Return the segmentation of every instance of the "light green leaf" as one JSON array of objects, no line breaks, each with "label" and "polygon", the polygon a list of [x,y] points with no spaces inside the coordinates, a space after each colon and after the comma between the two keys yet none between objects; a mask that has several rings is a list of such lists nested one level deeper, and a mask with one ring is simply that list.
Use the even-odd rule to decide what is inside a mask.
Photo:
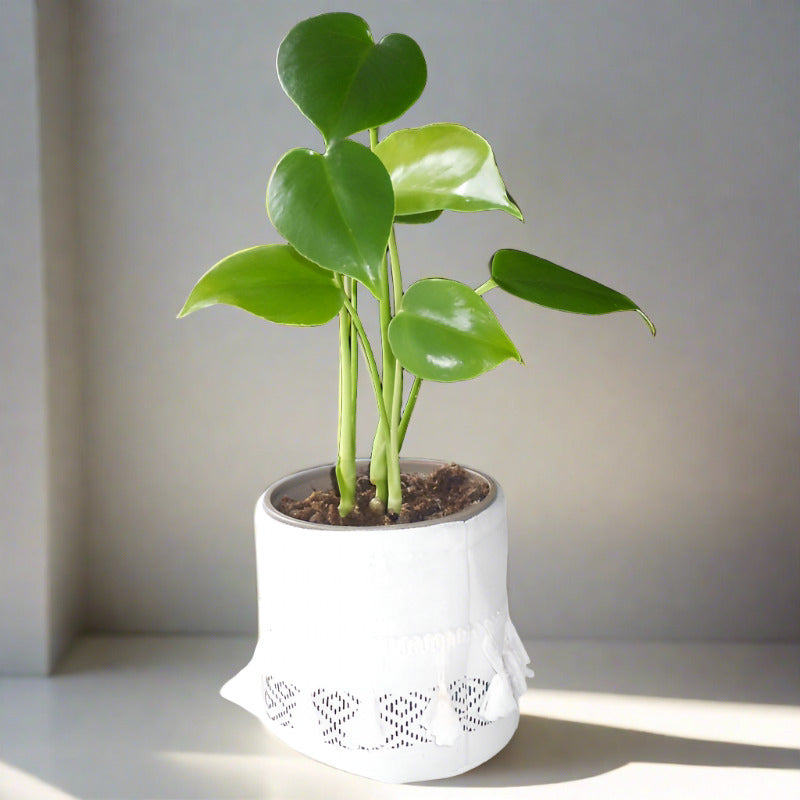
[{"label": "light green leaf", "polygon": [[630,298],[609,287],[533,254],[513,249],[504,249],[496,252],[491,261],[491,275],[498,286],[510,294],[540,305],[568,312],[587,314],[604,314],[618,311],[633,310],[640,314],[654,335],[656,330],[652,322]]},{"label": "light green leaf", "polygon": [[380,160],[365,146],[350,140],[342,140],[332,145],[324,155],[305,149],[291,150],[280,160],[272,174],[267,191],[267,210],[273,225],[297,251],[323,268],[342,273],[360,281],[377,296],[382,278],[381,266],[394,217],[394,201],[390,178]]},{"label": "light green leaf", "polygon": [[277,244],[254,247],[229,255],[214,266],[198,281],[178,316],[182,317],[196,310],[217,304],[226,304],[238,307],[270,321],[287,325],[310,326],[323,324],[333,318],[342,306],[343,296],[333,274],[302,257],[290,245]]},{"label": "light green leaf", "polygon": [[393,352],[402,365],[410,372],[424,379],[445,382],[459,381],[475,377],[493,368],[508,359],[522,360],[517,350],[501,326],[488,304],[469,287],[455,281],[439,278],[428,278],[414,283],[404,295],[401,309],[389,325],[389,340]]},{"label": "light green leaf", "polygon": [[458,124],[441,123],[419,128],[398,130],[376,145],[375,152],[383,162],[391,177],[394,189],[397,215],[410,215],[438,210],[475,211],[501,209],[522,221],[522,213],[508,195],[502,178],[497,168],[491,147],[480,135]]},{"label": "light green leaf", "polygon": [[368,24],[360,17],[351,13],[335,12],[316,16],[299,23],[287,34],[278,51],[277,65],[280,82],[286,93],[303,113],[322,133],[327,143],[394,120],[414,104],[424,89],[427,77],[426,63],[421,50],[414,40],[404,34],[390,34],[375,45]]}]

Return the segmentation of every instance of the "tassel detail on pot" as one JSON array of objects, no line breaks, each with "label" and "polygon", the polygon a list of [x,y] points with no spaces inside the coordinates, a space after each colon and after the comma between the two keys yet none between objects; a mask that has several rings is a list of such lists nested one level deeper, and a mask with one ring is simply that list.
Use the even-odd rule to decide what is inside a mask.
[{"label": "tassel detail on pot", "polygon": [[354,749],[378,749],[386,743],[387,735],[381,714],[381,709],[374,691],[367,690],[359,693],[357,698],[358,704],[354,716],[347,722],[347,747]]},{"label": "tassel detail on pot", "polygon": [[421,719],[421,725],[433,737],[436,744],[440,746],[453,746],[462,734],[463,730],[458,715],[453,707],[451,699],[444,683],[440,682],[433,697]]},{"label": "tassel detail on pot", "polygon": [[534,671],[528,666],[531,660],[511,620],[507,618],[505,626],[504,649],[505,652],[510,652],[516,660],[524,677],[534,678]]},{"label": "tassel detail on pot", "polygon": [[504,651],[503,656],[503,662],[512,689],[516,700],[522,697],[527,690],[526,675],[525,669],[519,662],[516,656],[512,653],[508,651]]},{"label": "tassel detail on pot", "polygon": [[491,667],[495,673],[479,708],[479,712],[484,719],[491,722],[514,713],[518,708],[518,699],[515,693],[503,654],[497,645],[489,628],[485,626],[485,633],[483,641],[483,651]]},{"label": "tassel detail on pot", "polygon": [[509,715],[518,709],[518,702],[508,677],[504,672],[497,672],[490,683],[479,709],[479,713],[486,720],[492,722]]}]

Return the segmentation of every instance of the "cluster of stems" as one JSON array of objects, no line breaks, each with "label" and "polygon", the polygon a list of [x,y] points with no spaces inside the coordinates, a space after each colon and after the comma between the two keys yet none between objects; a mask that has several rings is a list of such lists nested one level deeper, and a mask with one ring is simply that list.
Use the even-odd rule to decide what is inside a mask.
[{"label": "cluster of stems", "polygon": [[[338,450],[336,474],[340,495],[339,515],[346,517],[355,507],[356,481],[356,414],[358,375],[358,347],[360,343],[375,396],[379,419],[371,450],[369,477],[375,488],[375,506],[392,514],[399,514],[402,503],[399,455],[422,381],[416,376],[404,407],[404,369],[392,352],[388,338],[389,323],[402,305],[403,289],[395,232],[392,226],[380,276],[379,318],[382,365],[379,371],[375,355],[358,312],[357,281],[342,275],[336,275],[344,294],[344,304],[339,314],[339,395]],[[369,130],[370,144],[373,151],[378,141],[377,128]]]}]

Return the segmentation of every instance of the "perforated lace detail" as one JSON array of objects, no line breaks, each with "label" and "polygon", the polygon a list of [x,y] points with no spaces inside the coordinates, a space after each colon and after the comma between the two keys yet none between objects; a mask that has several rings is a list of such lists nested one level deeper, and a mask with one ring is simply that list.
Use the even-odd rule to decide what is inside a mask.
[{"label": "perforated lace detail", "polygon": [[489,687],[489,682],[479,678],[463,678],[450,683],[448,688],[452,703],[461,723],[462,727],[467,733],[490,724],[490,722],[479,715],[479,707]]},{"label": "perforated lace detail", "polygon": [[343,727],[355,714],[359,701],[351,693],[318,689],[312,692],[312,700],[314,706],[321,718],[322,738],[326,743],[346,748]]},{"label": "perforated lace detail", "polygon": [[432,740],[420,723],[422,717],[433,696],[433,689],[429,693],[419,692],[412,692],[402,695],[384,694],[378,700],[381,710],[381,718],[387,731],[387,739],[384,746],[393,749],[409,747]]},{"label": "perforated lace detail", "polygon": [[264,684],[264,694],[267,714],[271,720],[285,727],[292,727],[292,715],[297,702],[296,697],[299,692],[298,688],[293,684],[267,675]]},{"label": "perforated lace detail", "polygon": [[[435,693],[435,686],[427,691],[413,691],[402,694],[386,693],[376,698],[386,736],[384,744],[373,747],[362,747],[347,741],[346,725],[357,713],[359,700],[353,693],[339,690],[317,689],[311,692],[312,705],[317,714],[322,740],[328,744],[345,749],[376,750],[385,748],[398,749],[429,743],[432,739],[421,725],[422,718]],[[479,708],[489,686],[489,682],[480,678],[463,677],[450,682],[448,689],[453,706],[465,732],[471,732],[492,723],[480,717]],[[294,711],[298,701],[299,689],[292,683],[267,675],[265,682],[266,709],[270,719],[285,727],[294,727]]]}]

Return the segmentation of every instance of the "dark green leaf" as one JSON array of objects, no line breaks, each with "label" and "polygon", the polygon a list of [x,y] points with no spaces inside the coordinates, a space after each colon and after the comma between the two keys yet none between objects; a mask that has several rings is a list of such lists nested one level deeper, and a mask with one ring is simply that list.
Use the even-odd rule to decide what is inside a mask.
[{"label": "dark green leaf", "polygon": [[655,328],[650,320],[631,299],[615,290],[593,280],[529,253],[511,249],[504,249],[495,253],[491,262],[491,275],[498,286],[513,295],[540,305],[568,312],[587,314],[604,314],[618,311],[633,310],[641,315],[655,336]]},{"label": "dark green leaf", "polygon": [[367,22],[352,13],[335,12],[319,15],[301,22],[289,32],[279,48],[277,62],[279,79],[284,90],[304,115],[314,123],[328,142],[392,121],[405,112],[419,97],[425,87],[427,72],[424,56],[415,41],[404,34],[390,34],[375,45]]},{"label": "dark green leaf", "polygon": [[441,209],[422,213],[397,216],[395,218],[395,222],[406,224],[424,224],[432,222],[439,218],[442,213]]},{"label": "dark green leaf", "polygon": [[489,144],[476,133],[461,125],[443,123],[412,129],[402,129],[390,135],[376,146],[375,152],[381,159],[391,176],[395,193],[396,215],[417,214],[436,210],[475,211],[494,209],[503,210],[522,220],[521,212],[509,197]]},{"label": "dark green leaf", "polygon": [[413,284],[404,296],[401,309],[389,325],[389,339],[393,353],[407,370],[424,379],[446,382],[459,381],[475,377],[491,369],[508,359],[522,360],[519,353],[501,326],[488,304],[469,287],[455,281],[439,278],[422,279]]},{"label": "dark green leaf", "polygon": [[270,180],[267,192],[267,207],[269,216],[275,227],[298,252],[326,269],[342,273],[360,281],[377,295],[381,278],[381,267],[394,215],[394,201],[390,178],[380,161],[367,147],[350,140],[342,140],[332,145],[325,155],[302,149],[291,150],[277,164]]},{"label": "dark green leaf", "polygon": [[213,266],[196,284],[179,315],[183,317],[196,310],[215,304],[226,304],[238,307],[270,321],[290,325],[311,326],[325,323],[337,314],[343,303],[343,296],[333,274],[302,257],[291,246],[275,244],[253,247],[230,255]]}]

